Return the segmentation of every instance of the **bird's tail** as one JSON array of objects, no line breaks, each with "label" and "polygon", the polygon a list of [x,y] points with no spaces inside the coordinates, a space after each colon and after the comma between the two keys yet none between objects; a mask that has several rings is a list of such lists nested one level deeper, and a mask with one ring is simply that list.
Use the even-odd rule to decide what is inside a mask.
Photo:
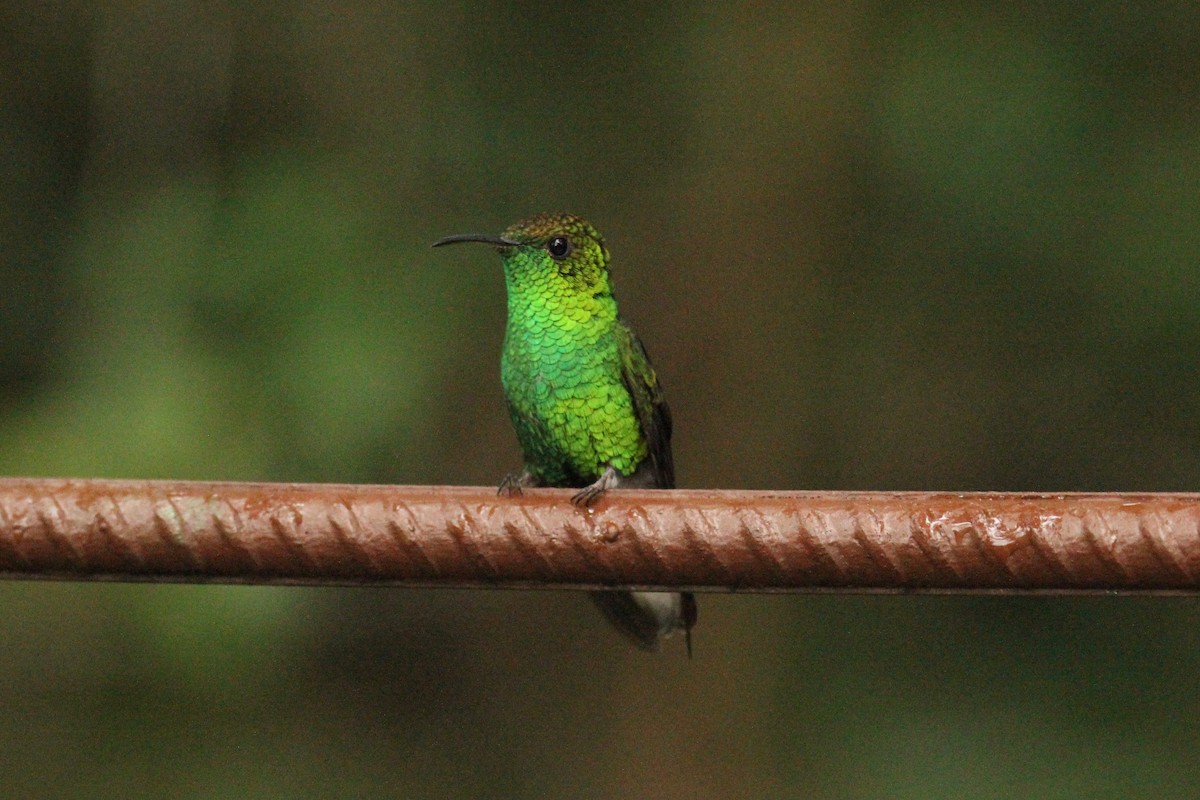
[{"label": "bird's tail", "polygon": [[693,593],[614,591],[594,591],[590,593],[593,600],[611,624],[637,646],[648,651],[658,651],[661,638],[679,631],[684,632],[688,655],[692,655],[691,630],[697,620],[697,606]]}]

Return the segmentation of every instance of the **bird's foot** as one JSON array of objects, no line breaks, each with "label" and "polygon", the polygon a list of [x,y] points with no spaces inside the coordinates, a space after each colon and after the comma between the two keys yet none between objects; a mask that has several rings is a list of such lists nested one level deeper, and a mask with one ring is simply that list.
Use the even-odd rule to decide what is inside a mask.
[{"label": "bird's foot", "polygon": [[620,473],[613,467],[609,465],[598,480],[584,488],[572,497],[572,504],[581,507],[588,507],[598,499],[607,491],[617,487],[620,481]]},{"label": "bird's foot", "polygon": [[523,494],[523,489],[527,487],[531,487],[536,485],[536,481],[527,468],[520,473],[509,473],[502,480],[497,489],[497,495],[512,496],[519,496]]}]

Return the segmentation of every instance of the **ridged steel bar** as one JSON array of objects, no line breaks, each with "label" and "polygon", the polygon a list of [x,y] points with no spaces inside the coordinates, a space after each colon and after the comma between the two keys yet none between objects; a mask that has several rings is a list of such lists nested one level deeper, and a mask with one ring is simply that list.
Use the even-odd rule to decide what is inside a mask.
[{"label": "ridged steel bar", "polygon": [[571,490],[529,490],[521,497],[498,497],[492,488],[458,487],[263,484],[0,478],[0,573],[3,577],[265,583],[366,584],[472,587],[686,587],[699,590],[792,591],[822,590],[998,592],[1134,591],[1171,593],[1200,591],[1200,494],[977,494],[824,492],[614,491],[588,511],[570,504]]}]

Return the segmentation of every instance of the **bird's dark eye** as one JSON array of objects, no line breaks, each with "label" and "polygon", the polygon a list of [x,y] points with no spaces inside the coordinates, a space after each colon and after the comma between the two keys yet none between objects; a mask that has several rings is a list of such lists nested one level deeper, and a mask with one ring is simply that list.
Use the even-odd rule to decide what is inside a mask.
[{"label": "bird's dark eye", "polygon": [[564,258],[571,252],[571,241],[565,236],[554,236],[546,243],[546,248],[550,255],[558,261]]}]

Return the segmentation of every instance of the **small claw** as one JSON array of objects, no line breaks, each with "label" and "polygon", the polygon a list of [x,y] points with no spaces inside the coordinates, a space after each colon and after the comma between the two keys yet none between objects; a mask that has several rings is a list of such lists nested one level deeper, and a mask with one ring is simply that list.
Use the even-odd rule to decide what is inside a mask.
[{"label": "small claw", "polygon": [[618,471],[610,465],[598,480],[582,489],[572,497],[572,504],[585,509],[598,499],[607,491],[617,486],[620,480]]},{"label": "small claw", "polygon": [[592,484],[572,496],[571,502],[578,507],[585,508],[589,506],[596,500],[604,494],[605,489]]},{"label": "small claw", "polygon": [[531,474],[527,470],[520,473],[509,473],[502,480],[497,489],[497,495],[509,496],[510,497],[523,495],[523,487],[533,485],[534,480]]}]

